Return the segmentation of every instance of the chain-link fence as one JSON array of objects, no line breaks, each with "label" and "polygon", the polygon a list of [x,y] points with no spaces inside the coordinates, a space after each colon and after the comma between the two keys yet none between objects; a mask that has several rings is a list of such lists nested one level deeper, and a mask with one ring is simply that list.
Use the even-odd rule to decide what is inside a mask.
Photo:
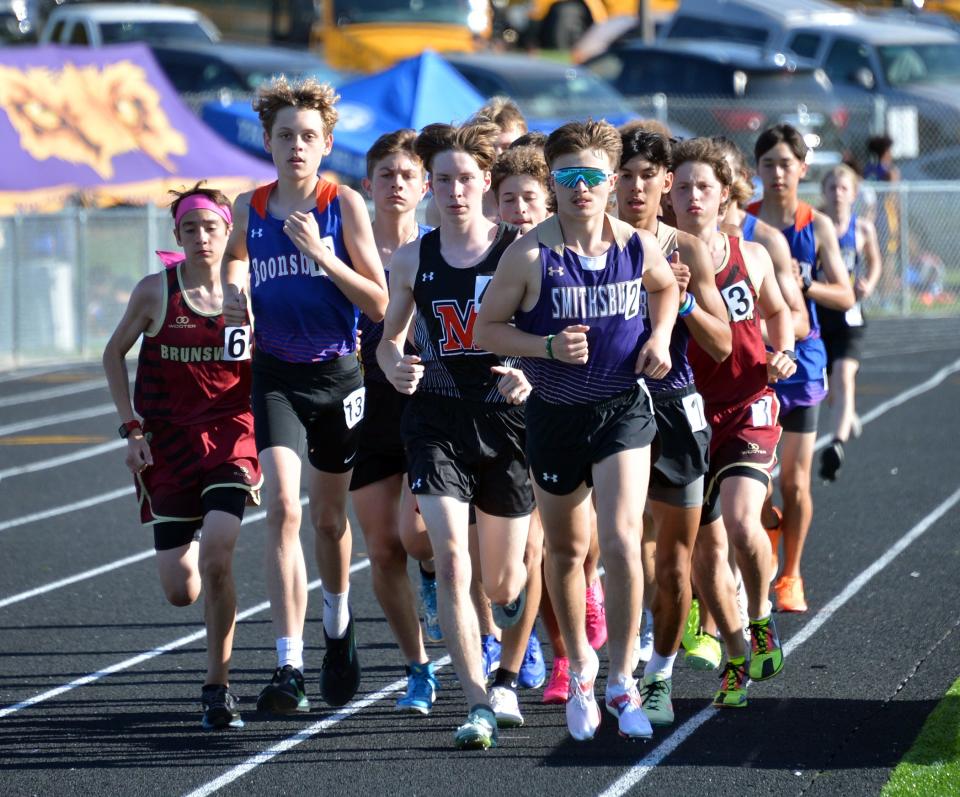
[{"label": "chain-link fence", "polygon": [[812,150],[812,169],[826,168],[847,158],[865,166],[869,161],[868,143],[871,137],[886,135],[892,140],[892,153],[906,180],[960,180],[960,102],[937,102],[918,98],[894,101],[879,95],[868,99],[843,92],[829,92],[818,96],[798,94],[756,97],[733,100],[727,97],[680,97],[663,94],[630,98],[630,103],[639,116],[664,122],[679,136],[724,136],[738,145],[752,162],[754,144],[759,133],[774,124],[789,123],[801,131]]},{"label": "chain-link fence", "polygon": [[[98,357],[123,312],[135,283],[143,276],[162,268],[153,250],[176,248],[168,209],[132,208],[97,210],[73,208],[54,215],[34,215],[0,219],[0,368],[47,360]],[[960,182],[864,183],[859,211],[875,219],[884,261],[884,276],[866,308],[867,314],[902,316],[933,314],[960,315],[960,228],[955,219],[960,196]],[[815,204],[818,200],[818,186],[810,184],[804,187],[803,197]]]}]

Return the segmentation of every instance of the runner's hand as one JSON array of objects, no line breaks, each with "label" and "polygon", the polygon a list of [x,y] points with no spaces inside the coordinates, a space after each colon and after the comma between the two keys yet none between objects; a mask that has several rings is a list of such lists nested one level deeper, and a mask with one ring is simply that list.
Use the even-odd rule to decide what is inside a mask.
[{"label": "runner's hand", "polygon": [[247,299],[243,289],[238,290],[228,285],[226,295],[224,296],[222,310],[224,321],[226,326],[242,326],[247,325],[248,321],[247,306]]},{"label": "runner's hand", "polygon": [[669,337],[662,337],[658,335],[651,335],[640,351],[636,363],[635,372],[656,379],[660,379],[666,376],[670,371],[672,364],[669,348]]},{"label": "runner's hand", "polygon": [[424,368],[418,355],[405,355],[394,366],[391,373],[387,374],[388,379],[397,391],[405,395],[411,395],[416,391],[418,384],[424,373]]},{"label": "runner's hand", "polygon": [[153,465],[153,460],[149,445],[146,439],[142,434],[134,433],[127,438],[127,451],[125,459],[125,463],[132,473],[136,474],[140,473],[149,466]]},{"label": "runner's hand", "polygon": [[319,264],[321,258],[314,256],[318,253],[322,254],[325,250],[321,243],[319,228],[316,218],[312,213],[293,211],[284,222],[283,230],[299,250],[306,255],[315,259]]},{"label": "runner's hand", "polygon": [[490,371],[500,376],[498,383],[498,389],[501,394],[510,404],[519,405],[525,402],[531,391],[531,387],[522,371],[518,369],[504,366],[493,366]]},{"label": "runner's hand", "polygon": [[679,257],[679,252],[675,251],[668,261],[679,287],[681,302],[689,285],[691,274],[690,270],[688,266],[680,262]]},{"label": "runner's hand", "polygon": [[571,364],[584,364],[588,361],[589,353],[589,348],[586,334],[591,327],[584,325],[570,325],[554,336],[551,346],[554,359]]},{"label": "runner's hand", "polygon": [[766,351],[766,359],[768,375],[768,382],[774,383],[780,380],[787,379],[795,373],[797,367],[795,362],[781,352]]}]

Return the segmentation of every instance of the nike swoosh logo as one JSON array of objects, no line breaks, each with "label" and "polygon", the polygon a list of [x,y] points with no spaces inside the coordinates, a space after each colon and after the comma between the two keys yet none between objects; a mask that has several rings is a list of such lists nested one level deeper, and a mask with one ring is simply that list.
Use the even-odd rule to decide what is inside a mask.
[{"label": "nike swoosh logo", "polygon": [[344,464],[348,464],[355,458],[356,454],[356,452],[355,451],[352,455],[344,460]]}]

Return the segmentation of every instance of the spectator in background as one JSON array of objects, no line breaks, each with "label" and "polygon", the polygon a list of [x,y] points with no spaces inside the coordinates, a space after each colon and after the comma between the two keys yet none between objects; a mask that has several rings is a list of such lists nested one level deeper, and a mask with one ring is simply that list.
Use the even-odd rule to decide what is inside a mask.
[{"label": "spectator in background", "polygon": [[[900,249],[900,212],[898,195],[889,191],[877,191],[878,199],[873,220],[875,224],[885,269],[890,273],[895,273],[895,261]],[[893,141],[888,135],[872,136],[868,141],[869,161],[863,171],[864,180],[872,182],[900,182],[900,172],[894,163],[893,148]]]}]

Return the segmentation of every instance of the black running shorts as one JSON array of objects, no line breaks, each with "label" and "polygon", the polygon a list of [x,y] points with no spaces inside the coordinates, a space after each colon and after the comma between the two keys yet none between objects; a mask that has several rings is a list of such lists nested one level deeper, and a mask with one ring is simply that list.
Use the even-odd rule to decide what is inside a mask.
[{"label": "black running shorts", "polygon": [[644,387],[638,386],[626,392],[592,404],[559,404],[543,401],[533,394],[527,402],[527,457],[533,477],[542,489],[552,494],[567,495],[584,483],[593,487],[592,466],[604,459],[621,451],[650,446],[657,432],[650,398]]},{"label": "black running shorts", "polygon": [[345,473],[354,467],[365,404],[365,391],[358,359],[354,354],[327,361],[314,363],[290,363],[256,351],[253,360],[252,404],[258,453],[269,447],[283,446],[299,453],[305,430],[308,460],[314,468],[327,473]]},{"label": "black running shorts", "polygon": [[407,469],[406,457],[400,433],[401,416],[409,398],[398,392],[390,383],[368,380],[366,386],[365,416],[361,425],[356,459],[351,479],[350,490],[356,490],[395,475],[405,473]]},{"label": "black running shorts", "polygon": [[409,484],[414,495],[448,496],[471,503],[484,513],[500,517],[522,517],[531,513],[535,505],[524,453],[524,420],[522,407],[471,402],[416,392],[404,410],[401,425],[401,433],[407,455]]},{"label": "black running shorts", "polygon": [[652,394],[659,444],[659,456],[651,469],[651,485],[673,488],[689,485],[706,474],[708,469],[711,429],[707,421],[703,401],[693,384],[677,390],[657,392]]},{"label": "black running shorts", "polygon": [[822,330],[821,334],[827,353],[827,370],[828,374],[832,373],[832,367],[835,360],[844,359],[861,360],[864,334],[864,327],[850,327],[846,326],[835,330]]}]

